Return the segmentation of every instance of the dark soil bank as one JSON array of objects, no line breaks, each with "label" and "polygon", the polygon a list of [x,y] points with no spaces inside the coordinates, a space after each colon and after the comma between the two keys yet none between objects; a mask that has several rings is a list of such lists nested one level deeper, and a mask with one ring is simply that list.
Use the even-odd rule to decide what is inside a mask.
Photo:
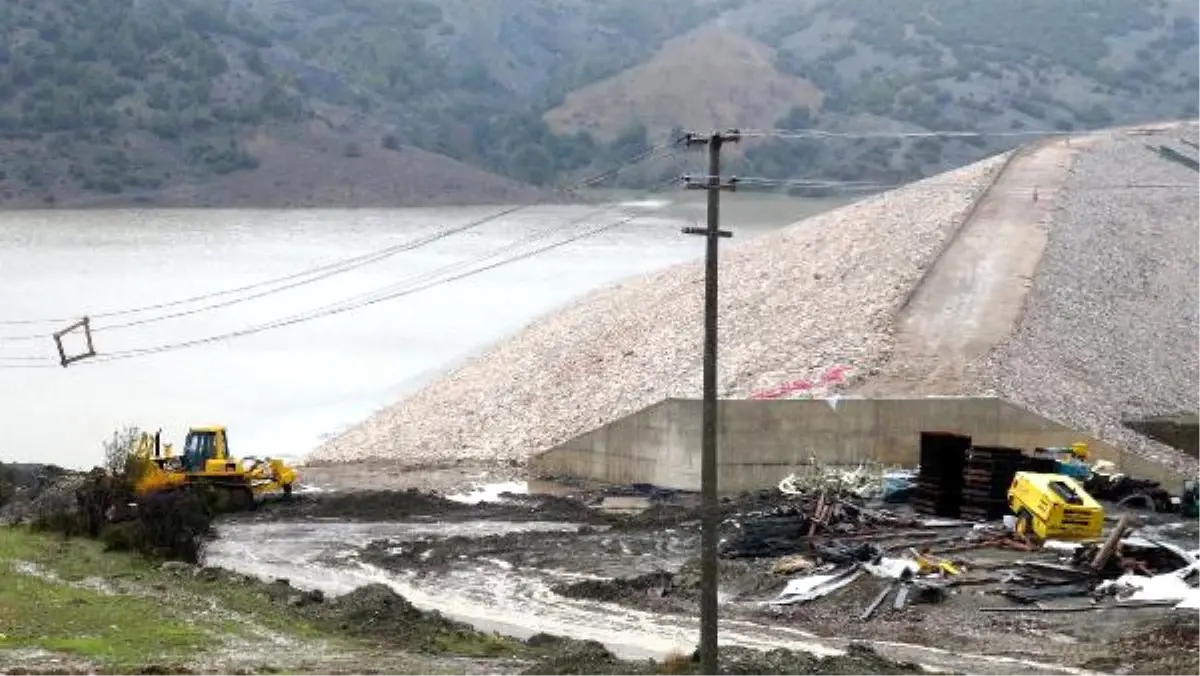
[{"label": "dark soil bank", "polygon": [[[733,647],[721,648],[719,655],[719,667],[722,674],[920,674],[926,672],[917,665],[887,660],[869,648],[852,643],[844,656],[819,658],[807,653],[779,649],[765,652]],[[530,642],[547,649],[557,646],[552,655],[539,661],[527,670],[524,674],[701,674],[700,665],[696,655],[677,657],[663,661],[634,662],[618,660],[597,642],[581,642],[550,638],[543,636],[531,637]]]},{"label": "dark soil bank", "polygon": [[443,521],[460,521],[485,519],[515,521],[572,521],[581,523],[612,524],[614,519],[589,508],[578,500],[548,496],[511,495],[505,503],[469,504],[448,499],[438,495],[411,490],[401,491],[378,491],[321,493],[297,496],[291,500],[266,504],[255,513],[238,517],[247,520],[337,519],[351,521],[385,521],[427,518]]}]

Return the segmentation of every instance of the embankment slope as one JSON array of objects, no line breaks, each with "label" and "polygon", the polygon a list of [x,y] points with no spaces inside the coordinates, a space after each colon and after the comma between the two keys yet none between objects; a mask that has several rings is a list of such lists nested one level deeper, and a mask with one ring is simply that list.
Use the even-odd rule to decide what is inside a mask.
[{"label": "embankment slope", "polygon": [[[463,460],[516,460],[670,396],[699,396],[703,265],[698,260],[634,279],[588,295],[566,309],[543,318],[411,396],[336,437],[313,454],[312,461],[351,461],[378,458],[418,464]],[[838,363],[852,362],[864,373],[888,350],[887,332],[895,309],[1004,160],[998,157],[807,219],[784,230],[727,245],[721,263],[722,395],[742,396]]]},{"label": "embankment slope", "polygon": [[1195,170],[1150,150],[1164,145],[1195,159],[1197,151],[1182,139],[1197,143],[1197,125],[1192,123],[1149,135],[1117,135],[1080,152],[1057,199],[1037,273],[1031,282],[1023,314],[1014,331],[969,369],[975,388],[994,391],[1046,415],[1196,474],[1195,458],[1189,458],[1122,426],[1124,419],[1198,411],[1200,324],[1200,207]]},{"label": "embankment slope", "polygon": [[[992,181],[1022,162],[1022,156],[1002,155],[799,222],[785,230],[732,244],[723,251],[721,310],[721,396],[740,397],[801,378],[817,380],[832,367],[845,366],[845,377],[826,389],[873,394],[1001,394],[1103,438],[1179,463],[1196,463],[1122,428],[1123,414],[1196,408],[1197,283],[1196,172],[1146,149],[1196,132],[1192,126],[1144,136],[1115,131],[1038,147],[1058,146],[1028,165],[1037,148],[1025,150],[1025,178]],[[532,325],[404,400],[380,411],[315,451],[315,463],[385,459],[417,466],[455,461],[515,461],[667,397],[698,397],[700,390],[702,267],[698,260],[600,290]],[[955,246],[979,223],[1007,223],[1006,231],[981,243],[1003,248],[1004,256],[983,256],[1001,271],[963,291],[997,307],[978,310],[963,304],[945,317],[952,330],[933,333],[954,337],[953,323],[981,317],[986,320],[954,348],[953,369],[937,359],[914,369],[913,340],[906,343],[903,321],[931,284],[945,301],[959,296],[949,268],[964,266]],[[1032,200],[1034,187],[1040,187],[1036,210],[1016,209],[1006,201]]]}]

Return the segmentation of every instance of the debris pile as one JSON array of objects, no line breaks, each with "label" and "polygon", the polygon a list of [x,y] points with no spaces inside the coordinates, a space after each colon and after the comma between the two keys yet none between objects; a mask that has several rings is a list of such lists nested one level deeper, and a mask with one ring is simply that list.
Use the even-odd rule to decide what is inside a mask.
[{"label": "debris pile", "polygon": [[868,509],[861,504],[868,498],[886,499],[899,491],[908,490],[909,483],[903,474],[881,472],[862,467],[850,470],[817,466],[812,472],[803,476],[789,475],[778,484],[780,499],[773,508],[744,513],[725,520],[722,525],[726,534],[720,545],[721,556],[727,559],[777,557],[804,552],[812,536],[830,534],[850,534],[882,527],[887,528],[916,524],[916,519],[899,516],[888,509]]},{"label": "debris pile", "polygon": [[[919,476],[917,493],[927,498],[922,506],[946,506],[945,494],[929,493],[929,487],[953,486],[953,476],[965,477],[963,495],[968,501],[963,513],[986,523],[918,516],[879,504],[886,475],[826,468],[807,478],[790,476],[780,483],[775,507],[743,514],[725,522],[727,536],[719,548],[723,559],[773,559],[768,568],[776,575],[790,577],[776,597],[761,603],[769,609],[806,604],[871,578],[886,582],[857,613],[861,621],[868,621],[884,606],[900,612],[911,604],[938,604],[969,587],[971,593],[1005,599],[1009,604],[979,608],[986,612],[1025,611],[1065,611],[1155,605],[1190,609],[1200,604],[1200,553],[1136,534],[1138,528],[1127,514],[1100,540],[1079,542],[1048,539],[1022,529],[1008,511],[1006,491],[1016,471],[1029,465],[1019,449],[969,447],[969,438],[933,433],[925,438],[932,450],[922,455],[928,461],[954,456],[965,445],[970,449],[960,472],[923,471]],[[1074,605],[1050,607],[1049,603],[1072,598]],[[1018,560],[999,552],[1018,552]],[[941,468],[956,466],[952,459]]]}]

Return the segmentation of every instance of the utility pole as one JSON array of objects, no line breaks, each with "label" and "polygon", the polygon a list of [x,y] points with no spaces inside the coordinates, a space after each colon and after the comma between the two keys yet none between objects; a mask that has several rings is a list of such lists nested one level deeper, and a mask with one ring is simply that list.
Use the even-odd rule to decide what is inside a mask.
[{"label": "utility pole", "polygon": [[720,152],[724,142],[738,142],[740,135],[737,130],[705,136],[689,133],[682,139],[686,146],[708,145],[709,172],[703,183],[694,183],[686,176],[687,189],[707,190],[707,228],[688,227],[683,229],[684,234],[706,236],[703,374],[703,416],[701,462],[702,539],[701,545],[700,652],[701,674],[718,675],[718,567],[717,548],[719,534],[717,416],[718,266],[718,245],[721,238],[732,237],[732,233],[719,228],[720,191],[736,189],[736,178],[724,184],[720,176]]}]

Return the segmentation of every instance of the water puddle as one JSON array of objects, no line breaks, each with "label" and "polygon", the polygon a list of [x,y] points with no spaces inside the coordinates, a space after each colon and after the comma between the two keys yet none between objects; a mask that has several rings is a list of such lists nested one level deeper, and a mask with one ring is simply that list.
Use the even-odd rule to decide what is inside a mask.
[{"label": "water puddle", "polygon": [[503,500],[502,495],[506,493],[518,495],[526,495],[530,493],[528,482],[523,481],[493,483],[478,485],[469,492],[445,496],[450,500],[467,504],[478,504],[486,502],[499,502]]}]

